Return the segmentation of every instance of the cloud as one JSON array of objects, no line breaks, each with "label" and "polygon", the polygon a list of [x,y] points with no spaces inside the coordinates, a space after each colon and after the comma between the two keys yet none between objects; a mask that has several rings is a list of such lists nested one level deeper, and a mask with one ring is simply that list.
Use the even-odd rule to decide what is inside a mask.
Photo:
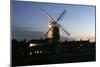
[{"label": "cloud", "polygon": [[11,31],[12,35],[11,34],[11,38],[15,38],[19,40],[23,40],[24,39],[28,40],[35,39],[39,39],[45,34],[42,32],[38,31],[34,31],[26,30],[22,28],[17,27],[13,27]]}]

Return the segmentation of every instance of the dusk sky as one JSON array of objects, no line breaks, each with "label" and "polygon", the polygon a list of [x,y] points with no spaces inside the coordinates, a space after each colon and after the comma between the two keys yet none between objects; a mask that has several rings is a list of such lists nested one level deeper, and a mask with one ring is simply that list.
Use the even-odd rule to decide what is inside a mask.
[{"label": "dusk sky", "polygon": [[18,39],[36,39],[36,38],[38,39],[42,37],[43,37],[43,35],[47,32],[48,28],[48,24],[49,20],[48,17],[39,9],[41,8],[45,10],[55,19],[57,19],[59,17],[63,10],[66,10],[67,11],[63,19],[59,22],[66,31],[68,30],[69,33],[71,33],[71,37],[68,37],[68,35],[62,31],[60,30],[61,37],[65,37],[65,36],[69,38],[76,39],[76,40],[81,38],[82,39],[87,39],[94,40],[95,38],[95,6],[84,5],[80,5],[64,4],[59,4],[47,3],[31,2],[14,1],[13,0],[11,7],[11,23],[12,27],[11,25],[12,31],[12,37]]}]

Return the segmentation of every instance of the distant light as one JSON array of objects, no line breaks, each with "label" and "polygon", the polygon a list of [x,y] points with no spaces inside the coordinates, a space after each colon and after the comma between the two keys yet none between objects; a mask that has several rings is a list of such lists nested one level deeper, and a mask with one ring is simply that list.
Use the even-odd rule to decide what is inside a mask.
[{"label": "distant light", "polygon": [[42,51],[39,52],[42,53]]},{"label": "distant light", "polygon": [[36,44],[30,43],[29,47],[36,46],[40,44]]},{"label": "distant light", "polygon": [[37,51],[37,55],[39,52],[40,51]]},{"label": "distant light", "polygon": [[30,55],[32,55],[32,52],[30,52]]},{"label": "distant light", "polygon": [[80,44],[80,46],[83,46],[83,44]]},{"label": "distant light", "polygon": [[34,53],[36,54],[38,52],[35,51]]}]

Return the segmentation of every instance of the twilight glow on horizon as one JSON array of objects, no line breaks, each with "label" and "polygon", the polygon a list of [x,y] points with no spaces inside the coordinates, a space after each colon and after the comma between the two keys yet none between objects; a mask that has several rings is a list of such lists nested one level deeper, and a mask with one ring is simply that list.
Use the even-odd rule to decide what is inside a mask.
[{"label": "twilight glow on horizon", "polygon": [[12,1],[11,10],[11,23],[12,33],[12,37],[18,39],[36,39],[34,38],[38,39],[42,37],[43,37],[43,35],[47,32],[48,28],[48,26],[49,18],[44,14],[43,13],[40,9],[41,8],[45,10],[55,19],[57,19],[59,17],[63,10],[66,10],[67,11],[64,17],[59,23],[60,24],[61,24],[67,32],[67,29],[70,34],[71,32],[71,37],[68,37],[68,35],[62,31],[60,30],[61,37],[66,37],[71,38],[77,40],[81,39],[85,40],[90,39],[91,41],[95,41],[95,25],[96,21],[95,16],[95,6],[84,5],[80,5],[64,4],[60,4],[48,3],[32,2],[15,1]]}]

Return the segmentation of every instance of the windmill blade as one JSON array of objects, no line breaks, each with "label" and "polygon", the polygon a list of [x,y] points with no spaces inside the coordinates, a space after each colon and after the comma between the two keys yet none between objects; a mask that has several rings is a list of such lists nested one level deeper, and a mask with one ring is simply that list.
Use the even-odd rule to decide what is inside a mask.
[{"label": "windmill blade", "polygon": [[46,36],[51,29],[53,28],[53,24],[50,29],[46,32],[44,36]]},{"label": "windmill blade", "polygon": [[57,23],[60,19],[61,21],[61,18],[63,18],[66,12],[66,11],[65,9],[59,17],[58,16]]},{"label": "windmill blade", "polygon": [[51,17],[44,9],[40,8],[44,14],[46,14],[51,20],[55,21],[54,18]]},{"label": "windmill blade", "polygon": [[69,34],[65,29],[61,27],[61,25],[58,26],[66,33],[70,36],[70,32]]}]

